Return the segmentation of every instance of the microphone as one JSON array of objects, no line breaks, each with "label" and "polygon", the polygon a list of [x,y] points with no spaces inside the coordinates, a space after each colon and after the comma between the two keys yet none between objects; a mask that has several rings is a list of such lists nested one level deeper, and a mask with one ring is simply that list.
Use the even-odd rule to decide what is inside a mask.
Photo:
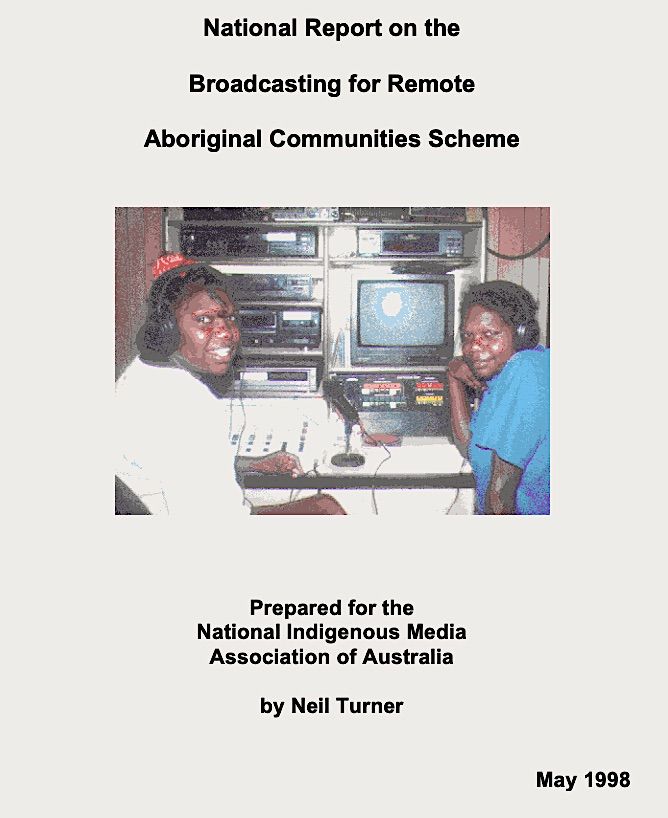
[{"label": "microphone", "polygon": [[345,395],[343,387],[338,381],[331,380],[323,382],[323,389],[325,396],[336,410],[343,416],[344,420],[353,424],[360,422],[358,411]]},{"label": "microphone", "polygon": [[326,398],[344,419],[345,441],[345,451],[334,455],[331,459],[333,465],[341,467],[359,467],[365,463],[365,458],[361,453],[350,452],[350,442],[353,425],[360,424],[359,412],[346,396],[342,385],[336,381],[331,380],[323,382],[323,391]]}]

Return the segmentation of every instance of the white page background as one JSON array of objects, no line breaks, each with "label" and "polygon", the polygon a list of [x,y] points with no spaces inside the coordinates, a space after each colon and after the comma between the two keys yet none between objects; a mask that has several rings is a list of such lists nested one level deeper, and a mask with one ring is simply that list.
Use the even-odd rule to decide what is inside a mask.
[{"label": "white page background", "polygon": [[[6,795],[13,815],[239,816],[286,815],[628,816],[660,814],[667,804],[662,780],[665,727],[662,669],[665,557],[659,545],[663,465],[660,405],[665,267],[659,188],[658,14],[645,2],[619,12],[605,3],[443,5],[436,3],[295,3],[119,3],[103,9],[81,3],[14,10],[7,28],[8,90],[6,233],[6,472],[12,496],[5,514],[9,560],[4,574],[8,655]],[[114,206],[336,204],[550,206],[553,362],[552,516],[533,519],[250,519],[233,529],[218,515],[196,521],[110,518],[113,351]],[[212,643],[196,640],[196,622],[250,624],[248,599],[272,601],[399,600],[415,604],[415,621],[463,624],[470,638],[454,643],[452,667],[250,668],[208,666]],[[142,143],[150,127],[175,131],[217,130],[366,131],[377,127],[426,134],[429,129],[517,132],[522,142],[516,150],[221,150],[145,150]],[[187,75],[244,76],[263,75],[471,76],[478,89],[469,95],[264,96],[189,95]],[[202,17],[229,19],[439,19],[461,23],[461,37],[335,41],[246,39],[235,42],[201,37]],[[260,716],[259,697],[328,696],[406,701],[401,716]],[[629,770],[629,789],[588,789],[582,776],[589,770]],[[536,789],[537,769],[579,775],[574,791]]]}]

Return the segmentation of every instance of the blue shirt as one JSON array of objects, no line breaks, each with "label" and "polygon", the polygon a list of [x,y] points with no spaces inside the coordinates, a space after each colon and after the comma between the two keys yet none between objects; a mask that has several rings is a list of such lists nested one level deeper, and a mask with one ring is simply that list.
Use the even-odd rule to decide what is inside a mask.
[{"label": "blue shirt", "polygon": [[476,505],[478,513],[484,513],[486,495],[491,475],[493,454],[521,469],[522,473],[516,496],[516,513],[524,515],[542,515],[550,513],[550,359],[549,350],[539,346],[534,349],[517,352],[496,376],[489,380],[478,409],[472,416],[470,427],[472,436],[469,445],[469,457],[476,481]]}]

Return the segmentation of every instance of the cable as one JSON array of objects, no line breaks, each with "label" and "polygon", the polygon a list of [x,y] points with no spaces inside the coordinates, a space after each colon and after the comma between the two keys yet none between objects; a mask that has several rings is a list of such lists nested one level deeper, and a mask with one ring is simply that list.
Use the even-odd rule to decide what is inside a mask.
[{"label": "cable", "polygon": [[548,232],[546,236],[531,250],[525,253],[517,255],[510,255],[501,253],[487,246],[487,252],[497,258],[504,260],[514,261],[526,259],[540,251],[550,240],[550,233]]},{"label": "cable", "polygon": [[[243,400],[243,393],[244,383],[243,372],[245,368],[245,363],[243,359],[239,357],[238,361],[241,366],[241,370],[239,380],[239,403],[242,411],[243,423],[238,438],[237,443],[236,458],[240,458],[240,452],[243,436],[247,423],[247,417],[245,407]],[[246,488],[242,476],[242,506],[246,506],[252,509],[252,504],[248,499],[246,495]],[[230,440],[232,433],[232,426],[234,402],[232,401],[230,413],[230,418],[228,432],[228,440]]]},{"label": "cable", "polygon": [[449,515],[457,500],[459,496],[460,490],[461,489],[457,488],[455,494],[455,496],[452,502],[448,508],[445,513],[446,516]]},{"label": "cable", "polygon": [[337,336],[332,349],[331,355],[331,359],[334,366],[338,365],[339,361],[339,345],[343,342],[344,338],[344,330],[340,330]]},{"label": "cable", "polygon": [[[457,488],[455,494],[454,498],[447,510],[445,511],[446,516],[450,514],[459,497],[460,492],[460,488]],[[462,470],[467,460],[466,458],[463,458],[458,471],[459,474],[462,474]]]},{"label": "cable", "polygon": [[361,421],[359,422],[360,429],[364,438],[370,441],[372,441],[374,446],[381,445],[387,455],[378,465],[372,477],[371,494],[373,515],[378,516],[378,508],[375,493],[376,489],[374,483],[377,476],[382,465],[392,458],[392,454],[385,444],[366,431]]},{"label": "cable", "polygon": [[[291,489],[288,502],[291,503],[296,501],[303,490],[304,489]],[[316,467],[305,472],[304,473],[303,477],[314,476],[320,476]],[[321,492],[319,489],[317,493]]]}]

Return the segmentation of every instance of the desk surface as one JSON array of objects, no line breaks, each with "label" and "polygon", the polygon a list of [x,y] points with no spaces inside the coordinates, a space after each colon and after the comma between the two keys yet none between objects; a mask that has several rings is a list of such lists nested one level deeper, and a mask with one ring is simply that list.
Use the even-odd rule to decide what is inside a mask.
[{"label": "desk surface", "polygon": [[325,462],[317,465],[317,474],[308,473],[296,478],[282,475],[246,474],[243,485],[247,489],[328,489],[419,489],[474,488],[475,484],[468,463],[464,462],[456,447],[444,438],[404,438],[402,445],[385,448],[363,446],[361,452],[365,458],[365,463],[359,467],[336,467],[331,462],[331,458],[338,450],[328,451]]}]

